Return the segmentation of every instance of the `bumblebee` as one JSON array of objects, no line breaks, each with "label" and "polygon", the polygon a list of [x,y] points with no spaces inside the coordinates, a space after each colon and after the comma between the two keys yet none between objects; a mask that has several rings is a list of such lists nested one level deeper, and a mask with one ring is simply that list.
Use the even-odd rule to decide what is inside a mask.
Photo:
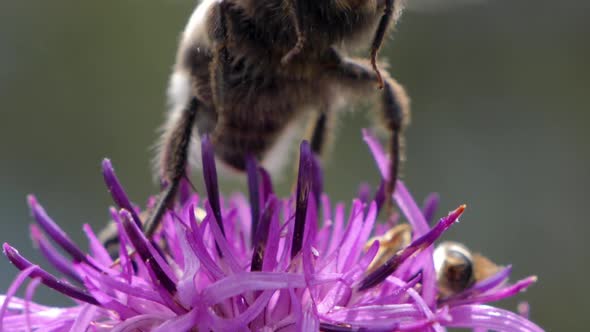
[{"label": "bumblebee", "polygon": [[[186,174],[186,164],[199,164],[189,156],[199,156],[197,139],[206,134],[214,144],[217,160],[233,169],[244,172],[247,157],[254,157],[271,170],[289,158],[285,156],[290,140],[302,138],[301,122],[311,122],[309,137],[314,154],[321,155],[324,151],[331,123],[348,101],[369,99],[377,103],[376,109],[381,116],[379,123],[389,132],[390,174],[386,188],[387,198],[393,193],[400,161],[402,132],[409,118],[409,100],[402,86],[378,68],[377,55],[385,36],[398,20],[403,7],[402,1],[396,0],[203,0],[198,4],[182,34],[168,91],[170,106],[159,145],[157,160],[158,175],[166,183],[155,209],[145,225],[146,235],[153,234],[163,214],[173,202],[179,183]],[[371,48],[369,60],[347,56],[348,52],[363,47]]]},{"label": "bumblebee", "polygon": [[[444,298],[459,293],[472,287],[476,282],[484,280],[499,272],[501,267],[495,264],[485,257],[479,254],[471,252],[467,247],[460,243],[456,242],[447,241],[439,244],[435,249],[433,255],[434,264],[437,278],[437,283],[439,298]],[[403,223],[397,225],[381,236],[370,238],[365,247],[366,251],[375,240],[379,241],[379,249],[375,257],[369,266],[368,273],[372,272],[378,267],[382,265],[391,257],[411,243],[412,235],[412,230],[410,225]]]}]

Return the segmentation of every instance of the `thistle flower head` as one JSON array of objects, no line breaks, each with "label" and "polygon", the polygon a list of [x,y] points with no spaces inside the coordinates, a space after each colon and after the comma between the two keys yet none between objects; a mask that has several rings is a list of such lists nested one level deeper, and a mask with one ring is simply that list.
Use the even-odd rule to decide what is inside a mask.
[{"label": "thistle flower head", "polygon": [[[384,199],[382,190],[378,190],[372,200],[366,187],[352,203],[347,215],[343,204],[332,205],[327,195],[323,194],[321,171],[307,144],[302,142],[296,193],[291,197],[282,199],[275,195],[269,175],[251,159],[247,162],[249,199],[239,193],[226,199],[219,194],[212,144],[205,138],[202,142],[203,171],[207,195],[181,193],[177,205],[165,215],[161,226],[151,239],[143,236],[141,212],[133,205],[120,184],[109,161],[103,162],[103,176],[117,208],[111,208],[111,215],[118,232],[119,255],[115,261],[88,225],[83,226],[89,245],[88,253],[79,248],[45,212],[33,196],[28,198],[35,224],[31,226],[32,238],[49,263],[61,273],[59,277],[49,273],[20,255],[16,249],[5,243],[3,247],[5,255],[21,271],[7,292],[0,299],[0,331],[347,331],[445,331],[445,327],[463,327],[477,330],[516,331],[543,331],[525,317],[486,304],[517,294],[536,280],[533,276],[509,285],[510,266],[450,296],[442,296],[439,290],[433,256],[433,244],[463,213],[465,206],[461,206],[429,227],[438,200],[434,195],[429,198],[423,210],[419,208],[402,182],[397,183],[394,199],[412,231],[410,242],[387,256],[382,254],[384,245],[370,236],[383,236],[393,225],[376,224]],[[41,305],[31,301],[39,282],[74,300],[74,306],[60,308]],[[387,159],[378,142],[366,131],[365,137],[383,177],[387,178]],[[31,279],[23,300],[14,295],[27,279]]]}]

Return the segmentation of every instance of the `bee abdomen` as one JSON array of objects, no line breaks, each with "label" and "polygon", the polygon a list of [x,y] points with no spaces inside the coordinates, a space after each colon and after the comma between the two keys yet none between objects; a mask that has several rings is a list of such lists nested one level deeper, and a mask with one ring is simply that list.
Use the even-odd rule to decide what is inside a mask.
[{"label": "bee abdomen", "polygon": [[274,142],[276,137],[282,128],[276,127],[265,127],[245,129],[240,129],[227,127],[217,128],[217,134],[213,136],[217,156],[224,162],[230,166],[239,170],[245,170],[245,161],[249,154],[256,159],[261,160]]}]

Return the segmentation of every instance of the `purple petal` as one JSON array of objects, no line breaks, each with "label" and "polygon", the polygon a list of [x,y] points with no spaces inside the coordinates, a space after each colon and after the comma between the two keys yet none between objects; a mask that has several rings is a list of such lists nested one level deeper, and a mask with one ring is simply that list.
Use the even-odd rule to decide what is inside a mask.
[{"label": "purple petal", "polygon": [[337,325],[329,323],[322,322],[321,324],[320,322],[320,331],[329,332],[363,332],[368,330],[364,328],[355,327],[352,327],[340,325]]},{"label": "purple petal", "polygon": [[[414,300],[416,307],[422,312],[423,316],[432,321],[435,319],[435,315],[423,298],[416,290],[412,288],[408,288],[407,293],[412,300]],[[407,286],[407,283],[394,277],[389,277],[387,281],[399,287]],[[435,330],[440,330],[435,327],[434,325]],[[423,275],[422,280],[423,282]]]},{"label": "purple petal", "polygon": [[[232,246],[228,242],[225,237],[222,231],[217,223],[210,223],[209,226],[215,242],[217,250],[221,257],[223,257],[227,265],[234,273],[242,270],[240,263],[237,260],[237,256],[234,252]],[[205,208],[207,215],[213,215],[212,210],[210,205],[207,202]]]},{"label": "purple petal", "polygon": [[283,210],[283,214],[286,218],[280,228],[280,234],[286,240],[280,241],[280,257],[279,255],[277,270],[286,270],[292,261],[291,256],[292,251],[291,248],[293,243],[295,224],[295,211],[294,207],[295,203],[295,199],[293,196],[291,199],[285,200],[284,199],[282,208]]},{"label": "purple petal", "polygon": [[422,282],[423,276],[422,272],[417,273],[417,274],[410,278],[407,283],[403,284],[398,288],[391,294],[386,297],[382,297],[382,303],[402,303],[405,301],[401,301],[401,298],[409,293],[411,289],[415,288],[418,284],[418,283]]},{"label": "purple petal", "polygon": [[386,181],[389,180],[389,164],[390,162],[381,146],[377,140],[368,129],[362,129],[363,138],[369,147],[376,162],[382,176]]},{"label": "purple petal", "polygon": [[[352,231],[352,235],[353,242],[351,247],[343,252],[349,252],[346,260],[342,267],[351,266],[353,262],[357,261],[359,256],[368,240],[376,220],[376,216],[377,208],[375,203],[372,203],[367,212],[367,216],[365,218],[362,213],[362,206],[358,218],[359,224]],[[361,206],[363,205],[358,201]]]},{"label": "purple petal", "polygon": [[[7,295],[0,295],[0,306],[6,302],[8,307],[7,306],[7,310],[12,311],[23,311],[27,306],[27,301],[33,300],[28,298],[23,299],[15,297],[11,297],[9,302]],[[29,302],[28,304],[30,311],[34,313],[39,312],[54,310],[55,311],[61,311],[54,307],[47,306],[38,304],[34,302]],[[31,280],[31,282],[36,281],[40,282],[40,279],[36,278]],[[27,280],[28,276],[22,280],[24,281]],[[22,286],[23,283],[19,284]],[[21,271],[19,274],[23,273]]]},{"label": "purple petal", "polygon": [[96,305],[100,304],[93,297],[83,290],[58,279],[44,270],[33,264],[18,253],[18,251],[6,243],[3,245],[4,253],[11,262],[13,264],[21,271],[29,268],[34,267],[30,273],[30,278],[40,278],[45,285],[69,297],[85,302]]},{"label": "purple petal", "polygon": [[302,327],[303,325],[303,331],[318,331],[320,326],[319,318],[313,313],[314,312],[306,311],[303,316],[303,322]]},{"label": "purple petal", "polygon": [[203,304],[210,306],[221,302],[227,299],[249,291],[294,288],[302,288],[306,286],[304,278],[301,274],[272,272],[242,272],[242,273],[231,275],[210,285],[203,291],[201,300]]},{"label": "purple petal", "polygon": [[221,211],[220,202],[219,188],[217,180],[217,176],[213,146],[208,136],[204,135],[201,140],[203,175],[205,182],[209,203],[211,205],[216,221],[220,228],[222,233],[225,235],[225,233]]},{"label": "purple petal", "polygon": [[366,271],[370,265],[371,262],[373,261],[379,250],[380,244],[379,246],[379,241],[373,241],[373,242],[365,252],[364,254],[358,262],[358,263],[363,271]]},{"label": "purple petal", "polygon": [[[0,308],[0,331],[4,331],[3,326],[4,319],[8,308],[11,301],[13,297],[22,284],[32,275],[37,268],[36,266],[30,266],[23,269],[14,280],[11,285],[8,289],[6,293],[5,297]],[[5,250],[6,255],[6,250],[7,244],[4,244]],[[28,304],[25,302],[25,306]]]},{"label": "purple petal", "polygon": [[[423,215],[422,212],[413,199],[403,182],[398,181],[394,195],[397,204],[407,218],[414,231],[414,237],[421,236],[430,230],[430,228]],[[430,306],[434,306],[436,299],[437,288],[436,283],[436,273],[434,269],[433,254],[433,248],[429,248],[417,257],[414,264],[415,268],[422,269],[424,276],[422,294],[425,300]]]},{"label": "purple petal", "polygon": [[277,203],[276,199],[272,196],[268,201],[264,209],[260,225],[254,238],[253,247],[252,261],[251,266],[251,271],[261,271],[263,266],[263,262],[267,245],[270,228],[271,221],[274,214]]},{"label": "purple petal", "polygon": [[69,254],[71,255],[75,262],[83,262],[98,269],[94,264],[89,261],[86,255],[67,235],[46,213],[42,206],[38,204],[37,199],[32,195],[28,195],[28,203],[34,218],[39,226],[62,248]]},{"label": "purple petal", "polygon": [[263,168],[259,168],[259,170],[261,177],[261,186],[262,198],[263,202],[267,201],[270,195],[274,193],[274,190],[272,184],[271,178],[267,171]]},{"label": "purple petal", "polygon": [[126,210],[122,210],[120,214],[122,218],[122,223],[126,233],[137,252],[144,262],[149,266],[156,276],[156,279],[152,280],[156,285],[162,285],[170,294],[174,294],[176,291],[176,287],[175,283],[167,273],[165,273],[164,269],[158,261],[157,257],[155,257],[150,249],[151,245],[143,233],[136,224],[131,222],[132,218],[131,214]]},{"label": "purple petal", "polygon": [[33,224],[30,228],[30,232],[34,243],[39,247],[40,251],[46,260],[55,268],[60,272],[67,276],[71,278],[78,283],[82,283],[82,279],[78,274],[73,267],[72,262],[66,258],[54,247],[51,244],[43,235],[40,230],[37,226]]},{"label": "purple petal", "polygon": [[430,224],[434,219],[434,216],[438,207],[440,199],[439,195],[436,193],[432,193],[428,195],[424,201],[422,209],[424,217],[425,221]]},{"label": "purple petal", "polygon": [[[216,262],[210,254],[206,247],[203,236],[203,231],[195,217],[194,213],[189,214],[190,221],[192,238],[189,239],[189,243],[195,254],[201,263],[205,268],[204,270],[210,275],[210,279],[214,281],[225,277],[225,273],[219,267]],[[202,222],[204,224],[214,217],[208,214]]]},{"label": "purple petal", "polygon": [[141,220],[135,211],[134,207],[131,203],[125,191],[116,176],[114,169],[110,160],[105,158],[102,163],[102,171],[104,180],[110,193],[112,198],[115,203],[120,209],[124,209],[130,212],[132,216],[134,223],[141,228],[142,224]]},{"label": "purple petal", "polygon": [[133,332],[146,330],[150,330],[164,321],[170,318],[169,317],[158,313],[139,315],[126,320],[123,322],[115,326],[110,332]]},{"label": "purple petal", "polygon": [[195,309],[187,313],[173,318],[165,321],[155,329],[151,330],[153,332],[183,331],[191,331],[191,329],[195,327],[195,325],[198,321],[198,315],[199,313],[196,307]]},{"label": "purple petal", "polygon": [[[68,308],[45,307],[32,303],[25,304],[26,300],[13,298],[9,306],[9,313],[3,317],[2,326],[2,331],[69,331],[71,326],[78,315],[80,306]],[[27,322],[27,315],[30,315],[30,326]],[[0,303],[3,302],[2,296],[0,296]],[[29,325],[31,329],[28,329]]]},{"label": "purple petal", "polygon": [[386,197],[385,196],[385,190],[386,182],[382,180],[376,192],[375,193],[375,197],[372,199],[376,202],[377,206],[377,210],[379,214],[385,202]]},{"label": "purple petal", "polygon": [[313,278],[315,271],[313,261],[315,261],[313,257],[314,253],[312,250],[313,244],[316,239],[318,219],[317,216],[316,200],[313,199],[308,200],[308,205],[306,219],[306,226],[304,231],[303,248],[302,246],[303,258],[303,271],[307,282],[310,282]]},{"label": "purple petal", "polygon": [[302,304],[299,297],[297,296],[295,291],[292,287],[288,289],[289,293],[291,302],[291,309],[292,307],[291,314],[294,316],[295,320],[295,331],[303,331],[302,326],[303,313],[302,308]]},{"label": "purple petal", "polygon": [[339,253],[338,262],[338,271],[342,271],[349,266],[348,257],[353,254],[352,249],[355,244],[358,233],[359,234],[362,227],[363,217],[363,205],[360,201],[355,199],[352,205],[348,223],[341,242],[338,246]]},{"label": "purple petal", "polygon": [[524,301],[518,304],[517,311],[519,315],[527,319],[529,319],[530,315],[530,306],[528,302]]},{"label": "purple petal", "polygon": [[183,264],[183,269],[182,274],[177,284],[178,292],[178,297],[182,305],[187,308],[191,306],[198,293],[195,284],[193,280],[199,272],[201,265],[195,254],[190,247],[187,230],[181,227],[180,223],[176,223],[177,232],[179,233],[178,238],[179,246],[182,252]]},{"label": "purple petal", "polygon": [[263,262],[262,271],[272,271],[276,268],[277,264],[277,256],[280,244],[280,229],[278,213],[275,213],[271,219],[268,234],[268,239],[266,243],[265,254]]},{"label": "purple petal", "polygon": [[444,325],[451,327],[468,328],[480,328],[498,331],[509,332],[543,332],[544,330],[535,324],[520,316],[511,312],[501,309],[484,305],[462,305],[453,307],[449,311],[452,318],[450,322]]},{"label": "purple petal", "polygon": [[[171,210],[164,219],[162,223],[162,229],[160,233],[155,236],[162,238],[152,240],[153,245],[159,241],[165,241],[166,245],[166,251],[163,257],[168,256],[170,257],[166,261],[173,263],[181,263],[184,261],[182,251],[180,248],[179,243],[180,232],[178,232],[177,225],[183,223],[179,220],[184,219],[188,219],[184,217],[188,212],[182,210],[183,216],[180,218],[176,212],[176,211]],[[183,206],[183,210],[187,210],[188,206]],[[178,267],[182,268],[183,264]]]},{"label": "purple petal", "polygon": [[[178,303],[174,293],[172,293],[164,286],[156,281],[159,280],[159,274],[155,273],[153,268],[149,268],[151,269],[147,269],[148,274],[150,278],[153,282],[153,286],[154,290],[158,293],[164,304],[166,310],[171,310],[174,314],[179,315],[186,313],[188,310],[184,308]],[[175,285],[175,291],[176,289],[176,283]]]},{"label": "purple petal", "polygon": [[458,305],[476,303],[484,303],[498,301],[503,299],[509,297],[513,296],[527,289],[531,285],[537,281],[537,276],[532,276],[519,281],[512,285],[498,290],[493,290],[487,293],[471,297],[464,299],[453,301],[447,302],[451,305]]},{"label": "purple petal", "polygon": [[261,294],[256,299],[248,308],[238,315],[230,319],[219,319],[214,323],[220,330],[225,331],[231,331],[238,330],[241,328],[245,329],[249,323],[253,321],[257,317],[262,314],[265,308],[268,303],[274,292],[273,290],[269,290],[271,291],[266,291]]},{"label": "purple petal", "polygon": [[88,224],[83,224],[83,230],[88,240],[91,253],[92,253],[92,258],[99,263],[105,266],[112,265],[113,261],[108,252],[104,246],[101,242]]},{"label": "purple petal", "polygon": [[[178,191],[179,203],[180,205],[184,205],[190,200],[193,190],[196,191],[194,186],[189,179],[189,173],[190,168],[187,167],[185,170],[187,172],[185,177],[180,180]],[[152,203],[147,205],[147,210],[152,210],[156,202],[155,199]]]},{"label": "purple petal", "polygon": [[89,279],[92,279],[92,283],[104,290],[105,293],[112,294],[112,291],[117,291],[125,294],[129,296],[157,303],[164,304],[164,303],[160,297],[153,288],[151,284],[130,283],[120,278],[95,271],[87,271]]},{"label": "purple petal", "polygon": [[441,299],[439,302],[443,304],[450,302],[475,296],[476,295],[484,293],[490,290],[495,288],[507,280],[512,270],[512,266],[508,266],[492,276],[479,282],[478,282],[468,289],[464,291],[446,298]]},{"label": "purple petal", "polygon": [[369,202],[369,198],[371,194],[371,188],[369,184],[367,183],[361,183],[358,190],[357,197],[361,202],[365,204]]},{"label": "purple petal", "polygon": [[435,316],[428,317],[425,319],[420,319],[413,322],[406,322],[400,323],[399,328],[398,326],[399,331],[425,331],[446,332],[446,329],[442,328],[440,324],[442,322],[448,322],[451,318],[448,312],[448,308],[445,307],[440,310],[436,312]]},{"label": "purple petal", "polygon": [[320,207],[320,199],[323,192],[323,178],[322,169],[319,161],[314,154],[311,155],[312,165],[312,191],[316,200],[316,207]]},{"label": "purple petal", "polygon": [[[31,313],[31,309],[30,307],[33,300],[33,298],[37,288],[41,282],[42,281],[38,278],[33,278],[29,284],[26,288],[25,295],[25,308],[24,308],[26,324],[28,329],[32,331]],[[0,331],[2,331],[2,327],[0,325]],[[0,314],[0,320],[2,319]]]},{"label": "purple petal", "polygon": [[332,207],[329,196],[327,194],[323,194],[321,197],[321,206],[323,215],[323,219],[324,223],[333,222],[332,215],[332,210],[331,212]]},{"label": "purple petal", "polygon": [[344,226],[344,220],[345,208],[344,204],[340,203],[336,205],[334,218],[331,237],[330,242],[326,255],[329,255],[338,250],[341,242],[342,234]]},{"label": "purple petal", "polygon": [[298,177],[297,181],[296,198],[295,225],[291,250],[291,258],[295,257],[298,254],[302,247],[307,211],[309,194],[312,184],[312,169],[313,165],[310,147],[307,141],[303,141],[300,146],[300,155]]},{"label": "purple petal", "polygon": [[[125,320],[140,314],[141,310],[146,310],[143,308],[149,308],[149,306],[145,306],[142,301],[131,297],[126,299],[127,304],[123,304],[118,299],[114,299],[112,295],[105,293],[105,291],[110,292],[112,291],[109,289],[100,289],[97,287],[102,287],[94,280],[86,282],[86,287],[91,294],[95,297],[100,304],[101,308],[107,311],[114,312],[121,320]],[[132,306],[137,307],[139,310],[131,307]]]},{"label": "purple petal", "polygon": [[[321,256],[325,256],[330,242],[330,235],[332,232],[333,223],[331,219],[327,219],[323,216],[318,218],[318,222],[320,223],[321,227],[316,237],[314,246],[317,251]],[[324,202],[322,202],[322,206],[325,206]]]},{"label": "purple petal", "polygon": [[86,304],[82,306],[79,314],[76,318],[73,324],[70,329],[70,331],[88,331],[92,324],[92,320],[94,319],[99,307]]},{"label": "purple petal", "polygon": [[349,264],[351,264],[359,259],[358,258],[362,252],[363,248],[369,239],[369,237],[374,228],[375,223],[377,218],[377,206],[375,202],[372,202],[369,206],[364,222],[358,236],[355,246],[353,247],[354,255],[350,255],[352,259]]},{"label": "purple petal", "polygon": [[381,330],[394,331],[401,321],[406,320],[415,320],[423,317],[423,313],[413,304],[391,304],[387,305],[371,305],[359,307],[337,309],[324,316],[331,321],[338,321],[339,323],[362,327],[368,330]]},{"label": "purple petal", "polygon": [[119,243],[119,257],[122,273],[122,274],[130,284],[131,279],[134,274],[134,270],[133,263],[128,252],[127,248],[130,241],[126,233],[125,232],[123,224],[119,214],[116,209],[111,207],[109,210],[111,216],[116,226],[118,235]]},{"label": "purple petal", "polygon": [[253,245],[257,232],[258,223],[260,218],[260,208],[261,202],[259,190],[260,188],[260,182],[258,176],[258,166],[256,161],[253,157],[249,156],[246,161],[247,176],[248,182],[248,187],[250,199],[251,221],[252,222],[251,229],[251,242]]}]

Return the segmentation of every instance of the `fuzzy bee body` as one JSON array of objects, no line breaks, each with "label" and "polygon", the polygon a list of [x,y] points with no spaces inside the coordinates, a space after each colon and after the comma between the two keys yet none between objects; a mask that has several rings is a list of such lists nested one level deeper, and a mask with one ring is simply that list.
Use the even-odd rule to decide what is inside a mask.
[{"label": "fuzzy bee body", "polygon": [[[197,8],[183,33],[169,91],[171,111],[164,135],[171,134],[177,120],[192,96],[198,98],[204,109],[197,114],[196,125],[199,135],[208,134],[213,137],[218,157],[228,165],[242,171],[246,154],[251,154],[264,162],[266,155],[279,140],[287,125],[304,116],[307,111],[324,109],[333,104],[338,92],[334,87],[335,79],[326,75],[326,67],[332,61],[338,61],[331,49],[336,44],[345,44],[357,41],[362,35],[366,39],[374,29],[381,15],[374,1],[351,1],[346,10],[335,11],[329,2],[304,1],[300,3],[302,12],[308,13],[302,23],[309,47],[303,49],[299,55],[286,65],[281,62],[282,58],[298,40],[286,16],[281,14],[281,1],[267,1],[251,0],[229,3],[226,14],[231,37],[227,44],[229,57],[222,89],[223,106],[217,105],[214,96],[211,68],[214,63],[216,7],[217,0],[205,0]],[[160,170],[165,170],[167,161],[162,159]],[[165,144],[161,154],[164,159],[167,152]],[[270,163],[264,163],[269,168],[276,168]],[[163,137],[164,144],[169,138]]]},{"label": "fuzzy bee body", "polygon": [[[189,156],[198,156],[198,144],[194,144],[194,137],[208,135],[212,140],[217,158],[223,163],[237,170],[244,170],[247,157],[252,155],[270,169],[277,168],[277,161],[285,163],[284,148],[290,138],[301,138],[297,132],[301,121],[313,119],[311,144],[316,155],[322,152],[331,121],[341,105],[340,100],[358,96],[381,97],[380,106],[384,127],[391,132],[392,175],[387,189],[392,192],[399,162],[401,131],[408,118],[408,100],[402,87],[385,73],[382,77],[376,66],[375,57],[386,32],[396,21],[402,8],[401,2],[392,0],[203,0],[192,15],[182,35],[169,88],[170,110],[164,127],[158,155],[159,175],[170,185],[162,195],[154,214],[147,223],[147,234],[151,233],[164,211],[172,201],[179,181],[185,174],[185,167],[190,161]],[[372,62],[346,57],[344,51],[370,45],[372,34]],[[382,90],[375,88],[380,84],[384,85]]]}]

